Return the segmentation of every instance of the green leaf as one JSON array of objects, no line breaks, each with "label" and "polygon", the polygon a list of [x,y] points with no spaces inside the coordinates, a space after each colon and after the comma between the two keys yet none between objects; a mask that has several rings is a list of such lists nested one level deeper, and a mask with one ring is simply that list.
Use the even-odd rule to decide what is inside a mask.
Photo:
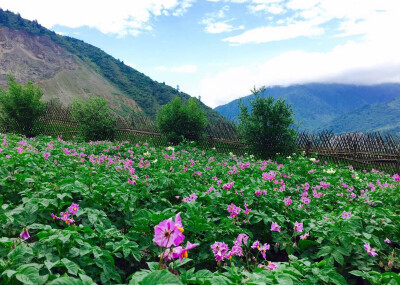
[{"label": "green leaf", "polygon": [[361,271],[357,270],[352,270],[354,271],[350,271],[349,273],[356,276],[363,277],[365,276],[365,273]]},{"label": "green leaf", "polygon": [[47,284],[52,285],[83,285],[83,282],[81,280],[71,277],[62,277],[58,278]]},{"label": "green leaf", "polygon": [[228,277],[223,276],[214,276],[211,281],[211,284],[216,285],[229,285],[233,283],[227,278]]},{"label": "green leaf", "polygon": [[68,272],[69,273],[76,276],[79,270],[80,270],[79,266],[75,263],[69,260],[69,259],[64,258],[60,260],[65,266],[67,268]]},{"label": "green leaf", "polygon": [[48,275],[42,276],[39,275],[39,270],[37,266],[27,266],[18,271],[16,275],[15,275],[17,280],[18,280],[24,284],[30,284],[35,285],[39,284],[39,285],[43,284],[47,281],[48,277]]},{"label": "green leaf", "polygon": [[83,285],[89,285],[96,284],[92,279],[92,278],[88,276],[83,274],[79,274],[80,279],[81,278]]},{"label": "green leaf", "polygon": [[332,255],[337,262],[341,265],[343,266],[344,262],[344,259],[342,254],[338,251],[334,251],[333,253],[332,251]]},{"label": "green leaf", "polygon": [[328,246],[324,246],[317,254],[317,257],[325,256],[332,252],[332,247]]},{"label": "green leaf", "polygon": [[150,271],[154,271],[159,269],[159,263],[157,262],[147,262],[148,268],[149,266]]},{"label": "green leaf", "polygon": [[331,282],[337,285],[346,285],[348,284],[342,275],[334,271],[332,271],[328,273],[329,278]]},{"label": "green leaf", "polygon": [[166,270],[156,270],[151,273],[144,278],[139,284],[144,285],[171,285],[182,284],[180,280],[174,275],[170,272]]},{"label": "green leaf", "polygon": [[276,279],[277,277],[278,284],[283,285],[293,285],[293,281],[290,277],[286,276],[277,276]]}]

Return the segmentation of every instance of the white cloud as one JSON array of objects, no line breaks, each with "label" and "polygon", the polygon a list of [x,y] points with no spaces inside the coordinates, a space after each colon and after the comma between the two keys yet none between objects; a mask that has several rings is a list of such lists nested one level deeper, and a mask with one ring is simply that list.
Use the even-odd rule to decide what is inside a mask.
[{"label": "white cloud", "polygon": [[288,85],[315,82],[330,82],[368,85],[389,82],[400,82],[400,41],[388,39],[366,40],[360,43],[350,41],[327,52],[313,52],[295,51],[287,52],[261,63],[251,63],[247,65],[232,67],[215,75],[204,78],[201,83],[201,94],[204,102],[213,107],[250,94],[250,89],[254,86],[259,87],[263,85],[271,86],[276,85]]},{"label": "white cloud", "polygon": [[197,72],[197,66],[193,65],[182,65],[184,66],[179,66],[168,68],[164,66],[161,66],[155,67],[156,70],[161,71],[167,71],[181,73],[193,73]]},{"label": "white cloud", "polygon": [[0,0],[0,8],[20,13],[22,17],[32,20],[37,18],[38,22],[48,28],[59,25],[75,28],[85,26],[96,28],[103,33],[109,33],[124,36],[128,34],[137,35],[144,30],[151,30],[151,26],[147,23],[154,17],[171,13],[175,16],[182,16],[192,4],[193,0],[150,0],[142,1],[120,0],[111,1],[101,0],[72,0],[66,1],[44,0],[30,1],[32,0]]},{"label": "white cloud", "polygon": [[296,22],[298,23],[291,24],[284,26],[269,26],[256,28],[245,32],[240,35],[229,37],[222,40],[233,44],[260,43],[264,43],[268,42],[284,40],[294,38],[301,36],[314,36],[321,35],[324,31],[322,28],[316,27],[312,25],[308,22]]},{"label": "white cloud", "polygon": [[212,13],[207,13],[200,23],[204,25],[205,25],[205,31],[208,33],[216,34],[226,32],[230,32],[235,30],[244,29],[243,25],[236,27],[235,27],[228,23],[236,19],[226,19],[226,12],[229,11],[229,7],[230,6],[226,5],[217,11]]}]

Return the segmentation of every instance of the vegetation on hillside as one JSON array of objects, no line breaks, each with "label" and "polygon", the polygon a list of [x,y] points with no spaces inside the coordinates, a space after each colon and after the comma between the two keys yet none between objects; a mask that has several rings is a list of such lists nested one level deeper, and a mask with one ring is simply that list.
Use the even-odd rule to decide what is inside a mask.
[{"label": "vegetation on hillside", "polygon": [[[15,14],[9,11],[4,11],[0,9],[0,24],[12,29],[23,30],[32,35],[45,36],[49,38],[88,64],[118,88],[137,102],[137,103],[147,115],[154,119],[159,109],[164,105],[171,101],[177,96],[184,100],[188,100],[190,96],[167,85],[155,81],[144,74],[126,65],[121,61],[109,55],[100,49],[92,45],[86,43],[80,40],[65,36],[62,36],[41,26],[37,21],[30,21],[22,18],[19,14]],[[210,119],[214,120],[222,117],[216,112],[202,103],[200,103]]]},{"label": "vegetation on hillside", "polygon": [[[331,127],[336,124],[336,119],[340,120],[343,124],[334,128],[335,133],[340,133],[346,131],[362,131],[358,128],[358,124],[367,127],[370,121],[376,121],[380,123],[371,126],[367,131],[376,131],[382,128],[389,127],[393,124],[393,117],[396,117],[396,121],[400,120],[400,113],[390,110],[391,116],[383,116],[379,113],[371,112],[366,116],[362,112],[363,108],[373,107],[377,104],[385,105],[400,97],[400,84],[385,84],[370,86],[364,86],[340,84],[303,84],[305,85],[281,86],[275,86],[266,88],[265,92],[259,95],[262,97],[272,96],[276,99],[280,98],[291,104],[293,109],[295,122],[300,122],[300,130],[314,131]],[[238,104],[239,100],[235,100],[224,105],[216,107],[215,110],[230,120],[236,120],[240,111]],[[246,106],[250,106],[250,100],[254,99],[254,95],[249,95],[241,99]],[[344,116],[350,116],[353,114],[358,117],[348,124],[343,120]]]}]

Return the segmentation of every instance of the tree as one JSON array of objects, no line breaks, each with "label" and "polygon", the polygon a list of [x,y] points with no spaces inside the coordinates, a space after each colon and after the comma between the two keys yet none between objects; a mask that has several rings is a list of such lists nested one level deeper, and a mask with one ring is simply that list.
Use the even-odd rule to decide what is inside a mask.
[{"label": "tree", "polygon": [[196,141],[202,138],[206,127],[208,123],[206,115],[203,109],[201,109],[200,105],[195,99],[191,98],[187,102],[183,102],[176,96],[171,102],[164,106],[162,108],[157,115],[156,123],[161,133],[165,134],[168,140],[174,143],[182,142],[183,138]]},{"label": "tree", "polygon": [[34,126],[37,124],[37,119],[44,113],[46,107],[45,103],[40,101],[43,94],[39,87],[35,86],[29,81],[25,86],[18,84],[13,76],[8,75],[9,86],[7,91],[0,90],[0,102],[2,114],[8,129],[27,136],[35,136]]},{"label": "tree", "polygon": [[110,108],[109,108],[105,99],[98,97],[90,97],[87,101],[79,100],[75,99],[72,104],[72,118],[78,122],[79,126],[79,130],[82,137],[86,140],[104,140],[106,139],[113,140],[117,129],[116,125],[117,119]]},{"label": "tree", "polygon": [[254,154],[262,158],[273,157],[278,153],[285,154],[292,153],[296,148],[295,142],[296,140],[296,131],[290,127],[295,123],[292,117],[293,113],[290,105],[287,105],[284,100],[276,99],[269,97],[263,98],[259,96],[265,91],[265,87],[258,89],[253,88],[252,92],[256,98],[250,101],[251,113],[245,105],[240,100],[239,105],[241,112],[238,117],[239,121],[240,131],[243,137],[250,146]]}]

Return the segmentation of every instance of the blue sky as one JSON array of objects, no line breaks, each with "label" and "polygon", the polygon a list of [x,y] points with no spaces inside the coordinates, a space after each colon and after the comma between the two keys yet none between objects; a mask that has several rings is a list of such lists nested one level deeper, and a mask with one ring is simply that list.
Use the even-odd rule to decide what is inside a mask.
[{"label": "blue sky", "polygon": [[249,94],[252,86],[286,85],[313,82],[330,82],[364,84],[373,84],[385,82],[400,82],[400,41],[398,35],[400,24],[400,1],[396,0],[207,0],[116,0],[112,1],[74,0],[65,1],[57,0],[0,0],[0,7],[15,12],[28,19],[36,19],[43,25],[61,34],[77,38],[94,45],[156,80],[181,89],[193,96],[201,96],[203,102],[212,107],[219,105]]}]

